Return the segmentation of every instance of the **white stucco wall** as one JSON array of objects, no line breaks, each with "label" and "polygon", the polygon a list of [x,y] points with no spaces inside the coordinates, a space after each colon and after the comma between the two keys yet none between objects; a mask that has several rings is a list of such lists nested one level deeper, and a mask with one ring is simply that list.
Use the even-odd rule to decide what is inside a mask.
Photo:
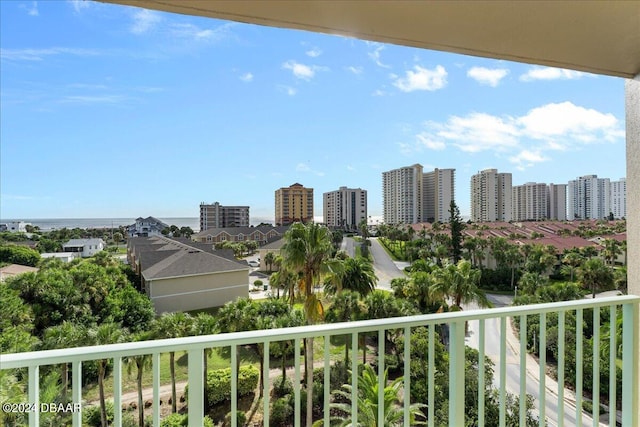
[{"label": "white stucco wall", "polygon": [[629,294],[640,295],[640,75],[633,80],[627,80],[625,88],[626,108],[626,151],[627,173],[627,232],[628,254],[628,265],[627,269]]}]

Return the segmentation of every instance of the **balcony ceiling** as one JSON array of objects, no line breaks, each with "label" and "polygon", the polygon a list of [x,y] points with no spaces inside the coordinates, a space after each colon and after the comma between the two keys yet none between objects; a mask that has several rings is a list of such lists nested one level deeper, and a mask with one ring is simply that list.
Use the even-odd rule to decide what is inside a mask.
[{"label": "balcony ceiling", "polygon": [[255,24],[350,36],[362,39],[443,51],[572,69],[594,73],[630,78],[640,75],[640,1],[435,1],[291,0],[99,0],[106,2],[190,15],[196,15]]}]

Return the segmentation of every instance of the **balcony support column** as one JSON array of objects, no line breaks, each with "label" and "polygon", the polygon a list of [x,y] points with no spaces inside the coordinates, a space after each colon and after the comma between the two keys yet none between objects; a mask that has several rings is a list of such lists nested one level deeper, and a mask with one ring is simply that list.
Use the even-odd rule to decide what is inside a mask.
[{"label": "balcony support column", "polygon": [[188,382],[189,386],[188,395],[188,414],[189,424],[195,426],[201,426],[203,422],[204,404],[204,379],[203,375],[204,365],[204,351],[201,349],[188,350]]},{"label": "balcony support column", "polygon": [[[637,426],[640,420],[640,416],[637,404],[640,397],[640,385],[637,380],[639,376],[638,355],[640,352],[640,339],[638,339],[638,329],[640,329],[640,309],[638,304],[625,304],[622,309],[623,313],[623,365],[622,370],[623,374],[622,395],[622,425]],[[636,381],[631,380],[635,377]]]},{"label": "balcony support column", "polygon": [[465,325],[465,321],[455,321],[450,324],[450,337],[449,350],[450,354],[449,369],[449,426],[461,426],[465,424]]},{"label": "balcony support column", "polygon": [[[627,198],[627,260],[635,260],[627,263],[628,291],[630,295],[640,295],[640,264],[636,261],[640,259],[640,218],[637,214],[640,210],[640,73],[633,79],[627,80],[625,84],[626,136]],[[640,368],[636,373],[636,387],[640,390]],[[636,332],[636,340],[640,340],[640,326]]]}]

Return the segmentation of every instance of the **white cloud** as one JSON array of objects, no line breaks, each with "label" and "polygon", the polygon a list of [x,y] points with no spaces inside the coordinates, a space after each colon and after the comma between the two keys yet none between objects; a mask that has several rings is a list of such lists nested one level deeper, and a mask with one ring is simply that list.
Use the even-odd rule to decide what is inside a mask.
[{"label": "white cloud", "polygon": [[130,29],[132,33],[137,34],[143,34],[148,32],[152,30],[156,25],[162,21],[162,17],[158,13],[145,9],[139,9],[134,12],[132,16],[133,21],[134,21]]},{"label": "white cloud", "polygon": [[346,67],[347,70],[357,75],[362,74],[363,70],[363,67],[357,66],[359,67],[354,66],[353,66]]},{"label": "white cloud", "polygon": [[526,149],[521,151],[517,155],[509,157],[509,161],[515,165],[518,170],[524,170],[528,167],[531,167],[538,163],[550,160],[547,157],[543,156],[539,150],[534,151],[526,150]]},{"label": "white cloud", "polygon": [[280,91],[285,93],[290,96],[295,96],[297,93],[297,89],[290,86],[284,85],[278,85],[277,87]]},{"label": "white cloud", "polygon": [[385,48],[385,46],[378,43],[370,42],[366,43],[369,45],[377,46],[376,47],[373,51],[368,53],[368,55],[379,67],[386,68],[391,68],[389,65],[385,64],[381,61],[381,53]]},{"label": "white cloud", "polygon": [[560,79],[564,80],[573,79],[577,79],[590,74],[572,70],[549,67],[541,67],[537,66],[530,69],[518,78],[522,81],[527,82],[539,80],[555,80]]},{"label": "white cloud", "polygon": [[309,80],[315,76],[315,72],[313,67],[298,63],[295,61],[287,61],[281,66],[285,69],[291,70],[295,77],[300,79]]},{"label": "white cloud", "polygon": [[171,36],[200,42],[210,42],[217,41],[229,36],[231,27],[235,25],[234,23],[229,23],[221,25],[219,27],[212,29],[210,28],[204,29],[196,25],[189,23],[175,23],[170,25],[169,32]]},{"label": "white cloud", "polygon": [[250,82],[252,81],[254,77],[252,73],[248,72],[239,77],[240,79],[241,80],[245,82]]},{"label": "white cloud", "polygon": [[70,2],[74,8],[75,12],[78,13],[83,9],[89,8],[91,2],[84,0],[68,0],[68,2]]},{"label": "white cloud", "polygon": [[99,50],[92,49],[72,48],[54,47],[53,48],[39,49],[0,49],[0,56],[3,60],[24,61],[43,61],[47,56],[62,55],[87,56],[97,56],[101,54]]},{"label": "white cloud", "polygon": [[471,67],[467,72],[467,76],[475,80],[480,84],[487,85],[492,87],[496,87],[504,77],[506,77],[510,70],[504,68],[494,69],[490,69],[483,67]]},{"label": "white cloud", "polygon": [[564,140],[566,145],[575,141],[586,143],[594,142],[598,140],[614,141],[623,135],[618,120],[611,113],[602,113],[593,109],[577,106],[567,101],[560,103],[553,103],[532,109],[525,116],[518,118],[518,123],[522,128],[523,133],[535,139],[545,139],[561,145]]},{"label": "white cloud", "polygon": [[476,112],[463,116],[450,116],[446,122],[427,121],[424,125],[424,130],[417,135],[414,144],[404,144],[399,147],[404,154],[424,149],[439,150],[453,146],[464,152],[473,153],[485,151],[493,151],[497,153],[506,153],[510,162],[520,169],[528,168],[538,163],[550,160],[548,153],[556,151],[568,151],[585,144],[619,141],[625,137],[619,121],[611,114],[574,105],[570,102],[547,104],[533,109],[518,118],[507,115],[499,116]]},{"label": "white cloud", "polygon": [[398,77],[392,84],[404,92],[411,92],[417,90],[423,90],[432,91],[440,89],[446,86],[447,82],[447,73],[444,67],[440,65],[431,70],[417,65],[413,67],[415,71],[408,70],[404,78]]},{"label": "white cloud", "polygon": [[350,165],[347,165],[346,169],[349,171],[356,171],[356,168]]},{"label": "white cloud", "polygon": [[386,94],[386,92],[380,89],[376,89],[372,94],[372,96],[385,96]]},{"label": "white cloud", "polygon": [[69,103],[90,105],[95,104],[117,104],[127,100],[128,98],[123,95],[114,95],[92,96],[77,95],[75,96],[67,96],[60,101],[62,103]]},{"label": "white cloud", "polygon": [[19,6],[21,9],[25,9],[28,15],[31,16],[39,16],[38,5],[37,1],[32,1],[31,5],[23,4]]},{"label": "white cloud", "polygon": [[314,174],[318,176],[325,176],[324,172],[322,172],[316,171],[310,168],[307,164],[303,163],[298,163],[296,166],[296,170],[297,172],[310,173]]},{"label": "white cloud", "polygon": [[315,47],[306,52],[306,55],[310,57],[315,58],[321,55],[322,53],[322,52],[319,48]]},{"label": "white cloud", "polygon": [[434,140],[430,135],[423,133],[416,135],[418,143],[429,149],[438,151],[446,149],[446,144],[442,141]]},{"label": "white cloud", "polygon": [[518,142],[519,131],[513,123],[510,117],[503,118],[483,113],[472,113],[465,117],[454,116],[450,117],[447,123],[441,124],[430,122],[427,125],[435,136],[451,141],[453,145],[466,152],[478,152],[488,150],[493,150],[502,151],[517,146]]}]

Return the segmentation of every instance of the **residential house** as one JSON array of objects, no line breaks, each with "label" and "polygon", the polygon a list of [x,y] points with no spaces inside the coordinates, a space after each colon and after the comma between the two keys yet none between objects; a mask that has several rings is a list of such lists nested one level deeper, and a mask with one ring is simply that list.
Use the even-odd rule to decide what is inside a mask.
[{"label": "residential house", "polygon": [[213,244],[222,243],[226,241],[235,242],[257,241],[259,245],[263,245],[278,238],[282,237],[288,228],[288,226],[270,227],[272,226],[260,226],[258,227],[232,227],[208,229],[192,235],[191,239],[196,242]]},{"label": "residential house", "polygon": [[62,252],[69,252],[79,254],[82,258],[90,257],[101,251],[106,247],[106,243],[102,239],[98,238],[92,238],[88,239],[72,239],[65,243],[62,248]]},{"label": "residential house", "polygon": [[199,244],[183,240],[177,240],[162,236],[128,239],[128,260],[134,271],[141,276],[142,287],[153,303],[157,313],[196,310],[221,306],[240,297],[248,297],[249,275],[250,270],[247,265],[216,255],[211,247],[207,250],[201,248]]},{"label": "residential house", "polygon": [[162,230],[169,227],[166,223],[154,217],[150,216],[146,218],[138,217],[135,223],[127,227],[127,232],[130,237],[145,237],[158,236],[162,235]]}]

